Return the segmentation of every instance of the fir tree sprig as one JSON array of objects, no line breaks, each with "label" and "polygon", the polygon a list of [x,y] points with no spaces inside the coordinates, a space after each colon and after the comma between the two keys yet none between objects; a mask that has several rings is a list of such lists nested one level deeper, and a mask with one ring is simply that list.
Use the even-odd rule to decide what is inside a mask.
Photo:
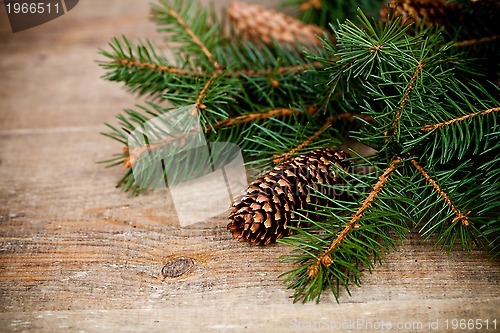
[{"label": "fir tree sprig", "polygon": [[[322,47],[312,45],[291,47],[277,43],[242,40],[230,28],[228,33],[212,12],[193,1],[162,1],[153,7],[152,19],[177,47],[168,58],[150,41],[134,43],[125,37],[111,40],[110,51],[100,51],[108,59],[101,64],[106,71],[105,79],[124,83],[132,92],[152,96],[153,100],[117,116],[119,126],[107,124],[112,132],[104,134],[124,145],[123,151],[105,163],[111,166],[122,164],[128,169],[119,183],[124,190],[138,191],[130,168],[148,152],[159,153],[179,138],[153,130],[158,140],[129,148],[130,134],[154,118],[185,110],[180,116],[188,122],[199,115],[203,133],[191,133],[188,125],[183,132],[189,135],[203,135],[208,142],[227,141],[239,144],[249,164],[264,172],[297,156],[318,149],[336,147],[347,140],[358,140],[376,152],[366,157],[352,151],[351,170],[331,166],[343,183],[332,187],[333,192],[349,193],[348,200],[323,197],[328,204],[308,207],[294,214],[305,219],[309,226],[294,229],[296,234],[280,240],[294,249],[284,260],[296,263],[296,268],[284,274],[286,283],[295,290],[295,300],[318,301],[324,289],[330,289],[338,301],[342,289],[359,284],[365,270],[370,271],[414,229],[424,237],[437,236],[436,246],[449,251],[458,246],[468,251],[477,246],[491,251],[493,258],[500,253],[500,130],[499,126],[500,88],[486,79],[499,80],[492,60],[498,52],[496,33],[491,14],[499,9],[489,1],[460,1],[458,14],[476,15],[475,22],[485,16],[486,28],[475,29],[475,24],[460,26],[438,26],[396,16],[388,9],[380,22],[354,7],[351,1],[292,1],[302,12],[302,20],[329,28],[337,38],[324,38]],[[156,179],[155,170],[144,169],[145,178]]]},{"label": "fir tree sprig", "polygon": [[[336,169],[340,176],[344,178],[346,185],[335,189],[339,193],[347,191],[354,200],[340,202],[336,199],[329,208],[323,208],[326,221],[310,221],[312,227],[297,229],[297,234],[278,241],[296,248],[291,254],[284,257],[284,261],[293,262],[300,266],[284,274],[289,287],[295,289],[294,300],[319,301],[324,288],[330,288],[338,302],[341,286],[349,292],[349,284],[360,285],[364,269],[371,271],[376,263],[380,261],[385,253],[395,249],[394,235],[404,238],[409,229],[403,222],[406,217],[405,206],[400,203],[409,200],[405,199],[393,207],[388,206],[385,201],[401,197],[402,184],[400,175],[395,174],[400,162],[400,158],[395,158],[385,170],[373,166],[374,162],[358,156],[357,166],[370,166],[371,171],[365,174],[352,175]],[[376,184],[368,195],[363,190],[372,183]]]}]

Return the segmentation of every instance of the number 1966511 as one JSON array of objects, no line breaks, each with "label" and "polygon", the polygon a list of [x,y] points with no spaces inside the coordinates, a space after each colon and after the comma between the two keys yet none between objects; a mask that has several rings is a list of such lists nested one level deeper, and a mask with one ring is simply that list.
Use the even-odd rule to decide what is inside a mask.
[{"label": "number 1966511", "polygon": [[59,14],[61,9],[58,3],[47,3],[41,2],[35,3],[17,2],[11,3],[9,2],[5,4],[7,9],[8,14],[45,14],[43,13],[49,14],[54,13]]},{"label": "number 1966511", "polygon": [[458,329],[463,330],[487,330],[491,329],[496,330],[497,328],[497,319],[492,320],[484,319],[468,319],[470,320],[464,319],[447,319],[444,321],[445,329],[449,329],[456,330]]}]

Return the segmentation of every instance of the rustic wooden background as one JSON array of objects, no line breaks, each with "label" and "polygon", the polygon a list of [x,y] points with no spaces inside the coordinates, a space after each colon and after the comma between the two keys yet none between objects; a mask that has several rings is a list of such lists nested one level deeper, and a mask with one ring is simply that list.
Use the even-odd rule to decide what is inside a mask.
[{"label": "rustic wooden background", "polygon": [[[387,322],[419,325],[408,331],[430,331],[429,321],[439,323],[439,331],[446,331],[445,320],[460,319],[486,319],[500,323],[500,267],[498,261],[488,261],[488,255],[477,251],[469,255],[459,251],[446,255],[416,235],[399,247],[399,251],[388,255],[383,265],[364,278],[362,288],[352,287],[352,298],[343,293],[340,306],[326,293],[320,304],[292,304],[291,293],[277,276],[292,267],[279,263],[279,257],[290,250],[285,246],[251,247],[233,241],[225,229],[226,221],[223,215],[205,223],[183,228],[178,225],[167,190],[132,198],[113,186],[123,171],[119,168],[106,169],[94,162],[107,158],[122,147],[98,133],[105,130],[104,122],[115,123],[114,114],[138,102],[117,84],[103,81],[98,77],[104,73],[96,64],[98,48],[105,47],[110,37],[123,34],[132,38],[152,38],[160,45],[164,45],[148,18],[148,2],[131,0],[85,0],[63,17],[39,27],[13,34],[7,24],[5,7],[0,8],[0,331],[129,331],[133,332],[166,331],[198,332],[225,331],[333,331],[339,324],[346,331],[365,331]],[[163,265],[175,256],[193,258],[196,264],[190,272],[175,279],[164,279],[161,273]],[[219,8],[228,1],[216,1]]]}]

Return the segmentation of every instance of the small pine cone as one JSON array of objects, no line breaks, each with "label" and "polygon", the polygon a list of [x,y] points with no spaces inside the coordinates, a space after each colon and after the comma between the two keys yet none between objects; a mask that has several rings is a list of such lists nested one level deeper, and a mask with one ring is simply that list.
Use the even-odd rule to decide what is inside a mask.
[{"label": "small pine cone", "polygon": [[[461,8],[457,4],[447,2],[444,0],[392,0],[390,4],[390,8],[395,10],[395,18],[403,14],[403,20],[409,19],[407,23],[419,22],[424,21],[426,25],[434,24],[447,27],[456,25],[462,18]],[[387,19],[388,9],[385,5],[379,13],[381,19],[384,23]]]},{"label": "small pine cone", "polygon": [[292,44],[298,43],[302,45],[321,45],[322,43],[318,37],[323,35],[325,31],[319,27],[314,25],[308,25],[294,18],[271,9],[267,9],[259,5],[239,2],[233,2],[228,6],[227,13],[229,19],[234,25],[237,31],[245,38],[255,41],[262,41],[269,45],[273,39],[284,44]]},{"label": "small pine cone", "polygon": [[265,245],[294,232],[286,226],[300,227],[300,222],[291,220],[296,218],[294,211],[301,209],[315,210],[318,206],[309,206],[310,203],[326,205],[328,200],[312,195],[311,187],[331,198],[336,196],[331,187],[320,185],[336,185],[340,180],[331,168],[331,164],[336,164],[346,170],[350,166],[346,160],[348,156],[343,150],[322,149],[298,156],[262,175],[248,186],[247,192],[233,204],[233,209],[229,215],[230,222],[227,226],[234,238],[258,245]]}]

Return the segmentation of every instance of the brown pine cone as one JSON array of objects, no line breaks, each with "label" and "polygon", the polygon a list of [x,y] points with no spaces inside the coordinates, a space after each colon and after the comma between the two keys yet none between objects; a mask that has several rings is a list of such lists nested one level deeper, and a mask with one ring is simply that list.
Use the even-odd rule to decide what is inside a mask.
[{"label": "brown pine cone", "polygon": [[[447,27],[456,25],[462,18],[461,7],[456,4],[447,2],[443,0],[392,0],[390,3],[390,8],[395,10],[395,16],[397,17],[403,14],[403,20],[409,19],[407,23],[418,22],[423,22],[427,25],[434,24]],[[387,19],[388,7],[384,6],[379,13],[381,19],[384,23]]]},{"label": "brown pine cone", "polygon": [[228,6],[227,13],[229,19],[234,25],[237,31],[245,38],[255,41],[262,41],[268,45],[273,40],[286,44],[317,45],[323,44],[318,37],[322,37],[325,31],[319,27],[314,25],[308,25],[292,17],[288,16],[283,13],[254,4],[250,4],[239,2],[233,2]]},{"label": "brown pine cone", "polygon": [[311,187],[331,198],[336,196],[331,187],[321,185],[335,185],[341,181],[331,168],[332,163],[346,169],[350,166],[345,159],[349,156],[343,150],[321,149],[307,154],[298,156],[262,175],[248,186],[247,193],[233,204],[233,209],[229,215],[230,222],[226,228],[232,232],[232,237],[258,245],[265,245],[294,232],[286,226],[300,227],[300,222],[291,220],[298,217],[293,212],[301,209],[314,210],[318,207],[309,204],[320,204],[324,205],[329,202],[325,199],[312,195]]}]

